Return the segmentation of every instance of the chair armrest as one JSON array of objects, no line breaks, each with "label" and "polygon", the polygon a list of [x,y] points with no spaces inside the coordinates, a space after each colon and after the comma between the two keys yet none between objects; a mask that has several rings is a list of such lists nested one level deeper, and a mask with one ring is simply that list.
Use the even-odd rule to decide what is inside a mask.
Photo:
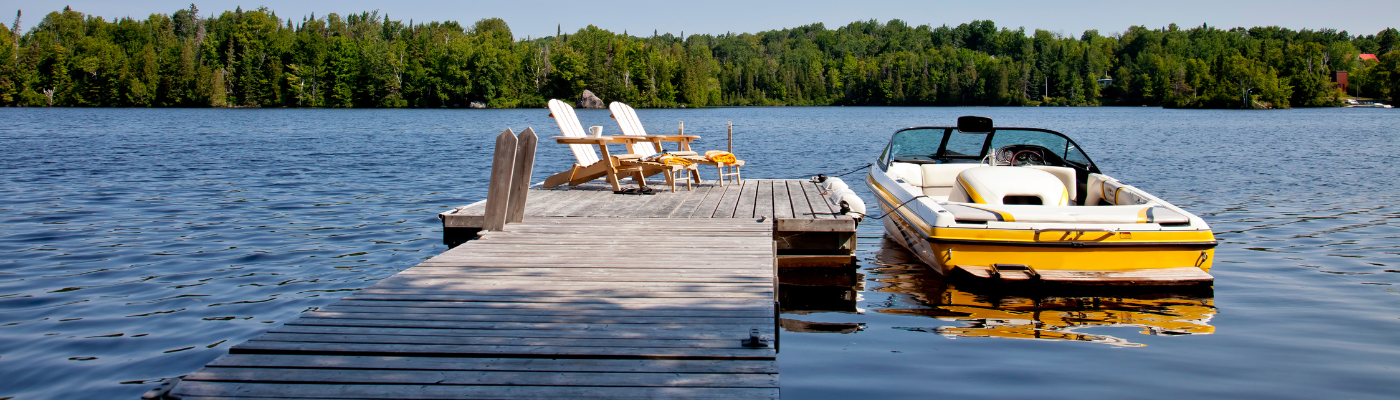
[{"label": "chair armrest", "polygon": [[645,138],[652,139],[656,139],[664,141],[690,141],[695,140],[701,137],[697,135],[646,135]]},{"label": "chair armrest", "polygon": [[553,139],[562,144],[587,144],[610,143],[618,142],[615,138],[610,136],[598,137],[572,137],[554,136]]}]

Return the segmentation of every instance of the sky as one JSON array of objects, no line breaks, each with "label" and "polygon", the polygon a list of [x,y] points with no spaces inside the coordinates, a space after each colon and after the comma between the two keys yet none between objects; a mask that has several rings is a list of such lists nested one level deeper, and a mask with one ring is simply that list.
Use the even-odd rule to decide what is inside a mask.
[{"label": "sky", "polygon": [[[654,31],[676,34],[757,32],[822,22],[830,30],[854,21],[901,19],[911,25],[953,26],[971,21],[991,19],[1000,27],[1042,29],[1076,37],[1089,28],[1108,36],[1137,24],[1156,29],[1174,23],[1186,28],[1205,24],[1222,28],[1276,25],[1292,29],[1333,28],[1355,34],[1373,34],[1388,27],[1400,26],[1400,1],[1389,0],[1350,2],[1238,0],[1073,1],[1017,0],[949,1],[945,0],[773,1],[735,0],[650,1],[640,0],[425,1],[343,0],[336,1],[266,0],[199,0],[195,2],[204,16],[241,6],[246,10],[266,6],[282,18],[299,21],[314,12],[318,17],[333,12],[345,14],[377,10],[395,20],[434,21],[456,20],[466,25],[483,18],[498,17],[506,21],[517,39],[553,35],[561,28],[567,34],[591,24],[608,30],[646,37]],[[0,7],[0,15],[19,9],[26,14],[21,26],[27,30],[46,14],[69,5],[78,11],[111,19],[123,17],[142,19],[153,13],[170,13],[189,6],[191,0],[69,0],[65,1],[7,0]]]}]

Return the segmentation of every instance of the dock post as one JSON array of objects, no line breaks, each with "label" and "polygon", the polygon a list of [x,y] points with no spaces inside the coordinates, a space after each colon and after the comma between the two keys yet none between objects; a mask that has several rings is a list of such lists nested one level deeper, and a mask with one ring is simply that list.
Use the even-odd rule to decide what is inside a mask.
[{"label": "dock post", "polygon": [[728,130],[728,143],[727,152],[732,154],[733,152],[732,131],[733,133],[732,125],[732,121],[729,121],[727,125],[728,125],[727,132]]},{"label": "dock post", "polygon": [[508,128],[496,137],[495,151],[492,164],[484,215],[483,229],[490,231],[502,231],[507,221],[510,189],[517,145],[517,136]]},{"label": "dock post", "polygon": [[522,133],[518,135],[514,161],[514,166],[510,186],[510,191],[507,210],[507,223],[518,223],[523,221],[534,161],[537,141],[537,136],[531,128],[527,127]]}]

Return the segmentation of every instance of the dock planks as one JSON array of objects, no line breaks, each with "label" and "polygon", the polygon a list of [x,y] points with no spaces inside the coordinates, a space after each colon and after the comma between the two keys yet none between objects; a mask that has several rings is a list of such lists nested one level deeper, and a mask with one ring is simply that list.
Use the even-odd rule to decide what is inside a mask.
[{"label": "dock planks", "polygon": [[[752,218],[766,217],[772,219],[852,219],[852,216],[834,214],[835,210],[823,196],[816,183],[806,180],[747,179],[740,184],[717,185],[713,182],[706,182],[689,191],[682,186],[673,192],[661,185],[651,186],[658,192],[653,195],[615,195],[604,185],[592,183],[571,187],[565,186],[549,189],[534,188],[530,190],[526,215],[540,217],[617,217],[640,218]],[[443,214],[448,227],[453,227],[452,217],[458,215],[480,216],[484,213],[485,203],[477,203]]]},{"label": "dock planks", "polygon": [[[230,349],[230,354],[185,377],[172,391],[186,399],[243,398],[324,399],[573,398],[778,398],[778,372],[775,348],[747,348],[740,344],[753,328],[770,338],[775,334],[773,224],[746,218],[573,218],[526,216],[524,223],[509,224],[505,232],[492,232]],[[691,217],[707,198],[744,193],[748,185],[697,189],[695,197],[647,199],[636,208],[598,206],[606,201],[575,193],[552,193],[527,207],[526,213],[586,214],[589,209],[614,214]],[[586,209],[562,204],[568,201],[598,203]],[[768,190],[791,189],[786,183],[767,183]],[[759,212],[752,199],[743,213]]]}]

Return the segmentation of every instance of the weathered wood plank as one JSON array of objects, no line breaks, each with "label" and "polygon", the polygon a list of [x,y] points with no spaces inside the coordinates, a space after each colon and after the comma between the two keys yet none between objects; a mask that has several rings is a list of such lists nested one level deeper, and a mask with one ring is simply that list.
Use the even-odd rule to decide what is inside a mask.
[{"label": "weathered wood plank", "polygon": [[772,180],[756,180],[757,185],[756,194],[754,201],[755,206],[753,214],[753,217],[766,217],[770,222],[774,216],[774,204],[775,200],[774,183]]},{"label": "weathered wood plank", "polygon": [[671,398],[678,399],[701,398],[778,398],[778,388],[698,388],[676,387],[657,388],[613,387],[543,386],[513,386],[493,385],[477,386],[455,385],[364,385],[264,383],[193,381],[180,384],[172,393],[183,396],[289,397],[375,399],[489,399],[494,398],[581,399],[650,398]]},{"label": "weathered wood plank", "polygon": [[806,201],[806,193],[802,188],[802,183],[797,180],[787,180],[788,192],[788,200],[792,200],[792,218],[801,218],[801,220],[809,220],[809,218],[815,218],[812,214],[812,204]]},{"label": "weathered wood plank", "polygon": [[383,280],[373,287],[380,288],[435,288],[452,287],[486,289],[496,288],[505,289],[554,288],[573,290],[589,290],[594,288],[628,290],[652,289],[656,291],[699,290],[722,291],[726,290],[743,291],[755,288],[772,287],[766,283],[744,282],[603,282],[581,281],[534,281],[522,278],[482,280],[464,280],[458,277],[398,275]]},{"label": "weathered wood plank", "polygon": [[315,368],[362,368],[370,365],[380,370],[472,370],[495,371],[554,372],[657,372],[680,373],[730,373],[775,374],[779,372],[774,364],[764,361],[716,360],[607,360],[491,358],[456,358],[444,357],[422,358],[400,357],[345,356],[268,355],[235,354],[222,357],[210,363],[209,367]]},{"label": "weathered wood plank", "polygon": [[653,304],[587,303],[544,303],[425,301],[361,300],[343,299],[332,306],[378,307],[416,307],[480,309],[481,310],[496,309],[508,311],[548,310],[561,312],[595,310],[626,310],[637,312],[641,315],[652,312],[712,311],[721,312],[739,312],[747,310],[759,310],[771,314],[772,304],[763,305],[746,302],[719,302],[704,304],[675,305]]},{"label": "weathered wood plank", "polygon": [[717,186],[697,186],[694,191],[682,202],[675,207],[670,214],[659,217],[670,218],[688,218],[694,213],[696,209],[712,192],[716,190]]},{"label": "weathered wood plank", "polygon": [[701,328],[690,324],[606,324],[487,322],[433,321],[400,320],[299,318],[286,324],[289,325],[344,326],[398,328],[417,328],[501,330],[576,330],[637,331],[684,330],[688,331],[703,329],[708,332],[727,332],[746,333],[753,327],[767,334],[771,334],[774,329],[772,325],[755,326],[747,324],[725,325],[712,324]]},{"label": "weathered wood plank", "polygon": [[617,309],[607,310],[563,310],[555,308],[536,308],[532,309],[512,308],[507,309],[495,308],[430,307],[382,306],[360,306],[342,305],[343,301],[329,306],[319,307],[316,312],[356,313],[415,314],[491,315],[530,316],[592,316],[615,317],[669,317],[680,318],[687,317],[764,318],[771,317],[771,312],[765,314],[766,311],[702,310],[621,310]]},{"label": "weathered wood plank", "polygon": [[[592,216],[597,209],[607,204],[610,198],[602,196],[587,196],[580,201],[573,207],[562,209],[559,214],[572,217]],[[530,219],[527,216],[527,221]],[[611,195],[610,191],[608,194]]]},{"label": "weathered wood plank", "polygon": [[487,337],[569,338],[592,339],[705,340],[730,340],[749,331],[719,330],[673,329],[659,330],[583,330],[499,329],[468,329],[405,327],[312,325],[287,325],[273,329],[273,332],[290,333],[394,335],[412,336]]},{"label": "weathered wood plank", "polygon": [[750,184],[746,180],[744,184],[733,184],[726,186],[726,190],[716,207],[714,214],[709,218],[721,219],[736,218],[736,210],[740,201],[744,185]]},{"label": "weathered wood plank", "polygon": [[538,139],[532,128],[527,127],[517,138],[513,169],[508,197],[509,201],[507,212],[507,223],[513,223],[522,222],[525,214],[529,192],[529,181],[534,167],[536,146]]},{"label": "weathered wood plank", "polygon": [[467,356],[471,355],[492,356],[527,354],[539,357],[601,358],[616,359],[640,358],[645,359],[737,359],[752,360],[773,359],[775,355],[771,348],[750,349],[738,346],[742,338],[735,338],[735,349],[707,348],[631,347],[524,346],[490,345],[375,344],[361,343],[334,343],[288,342],[251,340],[230,348],[230,353],[278,353],[282,354],[299,352],[348,354],[365,353],[376,355],[391,355],[396,354],[413,355]]},{"label": "weathered wood plank", "polygon": [[818,187],[813,182],[805,182],[801,184],[809,204],[813,211],[812,218],[817,219],[834,219],[833,211]]},{"label": "weathered wood plank", "polygon": [[790,181],[784,180],[773,181],[773,213],[772,217],[776,219],[781,218],[794,218],[794,214],[788,187]]},{"label": "weathered wood plank", "polygon": [[565,315],[519,315],[487,314],[401,313],[403,314],[382,313],[334,312],[317,311],[304,314],[305,318],[342,319],[368,319],[391,320],[489,322],[558,323],[630,324],[760,324],[771,323],[771,316],[761,317],[746,317],[644,316],[612,316],[590,315],[573,316]]},{"label": "weathered wood plank", "polygon": [[270,332],[251,339],[256,341],[375,344],[438,345],[474,345],[564,347],[625,347],[742,349],[742,340],[735,335],[728,338],[716,339],[670,339],[602,338],[565,338],[493,337],[364,334],[322,334]]},{"label": "weathered wood plank", "polygon": [[662,267],[623,269],[607,267],[591,268],[518,268],[501,266],[492,267],[421,266],[402,271],[398,275],[448,275],[477,276],[485,278],[498,277],[524,276],[564,280],[592,280],[602,278],[616,278],[624,280],[646,279],[651,282],[660,279],[665,282],[667,278],[656,278],[661,275],[686,279],[681,281],[687,281],[691,278],[698,280],[731,278],[737,280],[745,280],[756,278],[768,280],[768,276],[750,269],[741,269],[737,268],[723,269],[714,268],[710,269],[679,268],[671,269]]},{"label": "weathered wood plank", "polygon": [[473,291],[447,288],[442,290],[411,288],[406,289],[392,288],[370,288],[359,291],[355,296],[388,295],[432,296],[432,298],[465,299],[495,299],[503,297],[526,298],[532,299],[543,296],[566,298],[576,297],[591,298],[598,297],[611,299],[622,298],[648,298],[652,299],[673,298],[760,298],[771,297],[772,290],[760,291],[648,291],[619,289],[615,290],[513,290],[503,289],[478,291],[474,293],[490,293],[490,295],[472,295]]},{"label": "weathered wood plank", "polygon": [[185,377],[186,381],[225,380],[238,380],[258,382],[307,382],[365,384],[471,385],[546,386],[655,387],[717,387],[768,388],[777,387],[777,375],[769,374],[622,373],[578,372],[570,374],[518,371],[400,371],[325,369],[297,369],[218,367],[198,371]]},{"label": "weathered wood plank", "polygon": [[757,192],[763,180],[745,180],[739,196],[733,218],[754,218],[758,216],[755,214],[757,199]]},{"label": "weathered wood plank", "polygon": [[683,293],[669,296],[615,296],[604,299],[598,299],[594,296],[587,295],[569,296],[558,295],[554,293],[538,293],[534,295],[474,295],[457,293],[453,294],[420,294],[398,293],[361,293],[357,292],[346,297],[361,300],[395,300],[440,301],[497,302],[554,303],[618,303],[641,304],[696,304],[728,298],[738,301],[752,301],[763,298],[763,295],[728,296],[722,297],[697,294],[685,298]]},{"label": "weathered wood plank", "polygon": [[[580,191],[561,191],[547,190],[542,192],[551,193],[554,195],[546,201],[540,202],[542,204],[532,212],[527,212],[527,219],[529,215],[555,217],[566,216],[559,211],[567,207],[574,206],[576,202],[582,199],[587,193]],[[534,204],[533,197],[533,193],[531,199]]]},{"label": "weathered wood plank", "polygon": [[699,203],[689,216],[690,219],[695,219],[703,221],[707,221],[714,217],[718,211],[717,207],[722,203],[723,198],[730,189],[737,185],[729,185],[727,186],[721,186],[713,187],[703,200]]},{"label": "weathered wood plank", "polygon": [[494,231],[498,231],[503,229],[508,219],[509,199],[517,142],[517,136],[508,128],[496,137],[495,150],[491,168],[485,214],[484,229]]}]

